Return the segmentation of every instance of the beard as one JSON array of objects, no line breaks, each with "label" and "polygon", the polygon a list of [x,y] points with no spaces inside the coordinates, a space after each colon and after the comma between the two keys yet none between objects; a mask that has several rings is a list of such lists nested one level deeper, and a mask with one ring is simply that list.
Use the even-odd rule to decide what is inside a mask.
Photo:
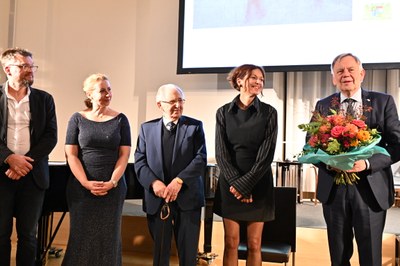
[{"label": "beard", "polygon": [[25,80],[25,85],[28,87],[32,86],[33,82],[33,80]]},{"label": "beard", "polygon": [[33,84],[34,80],[32,76],[31,78],[28,77],[24,78],[22,78],[21,81],[21,83],[27,87],[29,87]]}]

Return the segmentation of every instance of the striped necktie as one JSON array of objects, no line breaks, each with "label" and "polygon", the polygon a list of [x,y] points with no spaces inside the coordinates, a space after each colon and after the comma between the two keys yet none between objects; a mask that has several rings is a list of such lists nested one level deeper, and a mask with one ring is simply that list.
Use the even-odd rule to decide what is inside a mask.
[{"label": "striped necktie", "polygon": [[357,101],[351,98],[347,98],[345,101],[347,104],[346,115],[348,115],[354,118],[358,118],[357,117],[356,102]]},{"label": "striped necktie", "polygon": [[166,126],[166,128],[170,131],[171,131],[175,128],[176,124],[172,122],[168,122]]}]

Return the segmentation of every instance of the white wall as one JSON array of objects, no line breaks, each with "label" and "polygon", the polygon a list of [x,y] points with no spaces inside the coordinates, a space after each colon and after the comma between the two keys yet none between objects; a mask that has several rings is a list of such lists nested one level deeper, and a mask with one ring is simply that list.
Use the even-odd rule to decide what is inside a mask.
[{"label": "white wall", "polygon": [[[10,5],[9,0],[3,1],[4,0],[0,1],[0,51],[3,51],[4,48],[7,47],[8,33],[9,10],[10,10],[9,3]],[[0,82],[4,81],[5,77],[4,71],[0,71]]]},{"label": "white wall", "polygon": [[[59,129],[59,139],[58,144],[50,156],[51,161],[64,161],[63,149],[67,123],[71,114],[84,108],[83,101],[82,82],[90,73],[101,72],[109,76],[113,89],[113,101],[111,107],[124,113],[128,116],[131,125],[132,141],[132,151],[130,161],[133,161],[133,154],[140,123],[161,116],[154,103],[155,93],[159,86],[165,83],[176,83],[184,89],[187,99],[184,114],[203,120],[206,137],[209,162],[214,162],[214,148],[215,114],[217,108],[223,104],[232,100],[236,93],[225,81],[226,75],[204,74],[176,75],[178,35],[178,22],[179,0],[66,0],[62,1],[46,0],[0,0],[0,52],[10,46],[17,46],[26,48],[33,52],[35,62],[39,67],[34,86],[50,92],[55,97]],[[304,135],[298,130],[296,125],[309,119],[309,113],[317,99],[331,93],[322,89],[331,90],[331,81],[321,73],[308,73],[288,73],[287,129],[286,138],[287,145],[286,159],[301,150]],[[274,159],[283,159],[283,118],[284,76],[282,72],[267,75],[274,80],[265,92],[262,100],[274,106],[278,111],[279,120],[278,143]],[[375,71],[367,74],[366,87],[375,90],[384,89],[395,97],[398,105],[400,101],[399,84],[399,70]],[[313,176],[306,166],[304,183],[308,184],[304,190],[312,191],[314,186]],[[317,93],[305,99],[301,91]],[[15,13],[10,13],[10,4],[15,4]],[[0,72],[0,83],[5,81],[4,73]],[[10,16],[15,18],[10,25]]]},{"label": "white wall", "polygon": [[[215,112],[217,108],[223,104],[232,100],[237,93],[226,85],[225,75],[207,74],[176,75],[178,32],[178,0],[84,0],[53,1],[49,0],[2,0],[0,6],[0,51],[8,47],[8,21],[9,3],[16,1],[15,26],[15,38],[12,46],[24,47],[33,52],[35,64],[39,65],[34,86],[50,92],[55,97],[59,129],[59,140],[57,146],[50,156],[51,160],[60,161],[64,160],[63,147],[67,122],[72,113],[84,108],[83,101],[82,82],[90,73],[101,72],[109,76],[113,90],[113,99],[111,107],[124,113],[128,116],[131,125],[133,149],[135,148],[140,123],[161,116],[155,104],[155,93],[159,86],[165,83],[176,83],[184,89],[187,99],[184,114],[203,120],[206,137],[209,161],[214,162],[214,153]],[[262,100],[270,103],[278,109],[282,108],[282,94],[276,89],[265,89]],[[274,74],[275,83],[280,85],[280,74]],[[4,83],[4,74],[0,79]],[[134,161],[132,149],[131,161]],[[278,146],[277,153],[281,150]]]}]

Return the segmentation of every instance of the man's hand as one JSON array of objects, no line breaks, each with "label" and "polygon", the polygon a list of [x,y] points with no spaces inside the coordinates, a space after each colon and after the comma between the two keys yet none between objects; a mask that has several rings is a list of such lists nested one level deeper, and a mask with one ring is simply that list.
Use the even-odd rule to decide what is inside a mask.
[{"label": "man's hand", "polygon": [[164,198],[164,192],[166,188],[165,184],[161,181],[159,180],[157,180],[153,182],[152,185],[153,190],[156,196],[159,197]]},{"label": "man's hand", "polygon": [[34,161],[33,159],[27,156],[14,154],[11,154],[7,159],[7,163],[10,167],[17,175],[24,176],[30,172],[33,168],[32,164]]},{"label": "man's hand", "polygon": [[352,169],[345,171],[350,173],[355,172],[359,172],[363,171],[367,169],[367,165],[365,161],[366,160],[359,160],[355,162]]},{"label": "man's hand", "polygon": [[16,173],[13,169],[9,168],[5,173],[7,177],[8,177],[13,180],[19,180],[22,176]]},{"label": "man's hand", "polygon": [[178,181],[177,177],[170,182],[164,191],[163,197],[167,203],[170,202],[175,201],[177,198],[179,193],[182,186],[182,184],[178,182]]}]

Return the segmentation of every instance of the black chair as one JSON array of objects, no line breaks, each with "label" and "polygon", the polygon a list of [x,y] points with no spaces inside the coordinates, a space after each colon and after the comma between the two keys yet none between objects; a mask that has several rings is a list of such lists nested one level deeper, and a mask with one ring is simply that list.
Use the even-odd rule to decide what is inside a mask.
[{"label": "black chair", "polygon": [[[262,261],[266,262],[283,263],[289,262],[290,255],[292,252],[292,265],[295,266],[296,238],[296,199],[297,193],[295,187],[274,187],[275,199],[275,220],[267,222],[265,222],[262,237],[262,244],[261,248],[262,256]],[[238,259],[247,259],[247,244],[246,227],[241,225],[240,238],[240,242],[238,250]]]}]

